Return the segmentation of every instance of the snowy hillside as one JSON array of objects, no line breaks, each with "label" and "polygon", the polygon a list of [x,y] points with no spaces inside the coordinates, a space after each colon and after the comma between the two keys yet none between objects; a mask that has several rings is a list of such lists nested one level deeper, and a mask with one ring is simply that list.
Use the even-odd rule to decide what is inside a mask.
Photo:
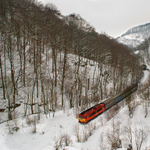
[{"label": "snowy hillside", "polygon": [[[70,146],[65,146],[65,143],[62,138],[62,147],[66,150],[99,150],[103,147],[105,150],[109,150],[109,143],[106,138],[109,133],[110,137],[112,133],[111,128],[114,121],[116,126],[118,124],[120,130],[124,130],[130,127],[133,129],[133,137],[136,131],[142,123],[142,128],[148,128],[150,120],[150,114],[145,120],[142,106],[138,106],[136,110],[132,119],[129,118],[128,113],[128,108],[126,107],[119,112],[114,118],[107,122],[106,119],[106,112],[91,122],[87,125],[78,124],[78,121],[73,114],[73,110],[68,110],[65,114],[61,111],[57,112],[55,118],[49,117],[45,118],[45,116],[40,116],[43,117],[41,121],[36,124],[36,133],[32,133],[34,126],[27,124],[26,120],[21,118],[16,120],[17,121],[12,121],[0,125],[0,149],[3,150],[55,150],[57,145],[60,142],[61,136],[67,135],[68,137],[67,139]],[[86,142],[77,142],[77,139],[75,130],[76,128],[80,135],[82,139],[93,127],[92,135],[88,138]],[[129,142],[127,139],[129,135],[125,135],[125,137],[122,137],[122,145],[124,147],[117,150],[126,150]],[[147,146],[149,149],[150,146],[148,141],[150,140],[150,135],[143,145],[142,150]],[[15,122],[20,129],[16,132],[11,129],[15,126]],[[12,132],[9,135],[9,129]]]},{"label": "snowy hillside", "polygon": [[[134,107],[133,117],[129,117],[130,112],[124,101],[121,103],[119,111],[115,112],[113,108],[106,112],[101,115],[86,125],[79,124],[76,115],[76,108],[70,109],[66,107],[65,111],[59,111],[55,112],[55,117],[52,118],[53,114],[46,115],[40,114],[40,120],[38,120],[39,115],[32,115],[24,117],[22,113],[21,113],[24,108],[23,104],[15,110],[19,115],[17,119],[0,124],[0,150],[110,150],[112,142],[116,140],[120,141],[120,148],[117,150],[126,150],[129,146],[130,143],[132,143],[133,150],[141,144],[141,150],[147,150],[150,148],[150,144],[148,141],[150,140],[149,127],[150,117],[149,112],[146,118],[144,118],[145,114],[144,106],[142,105],[143,101],[139,98],[138,91],[134,94],[133,94],[135,98],[132,99]],[[88,75],[92,75],[96,67],[98,65],[91,61],[87,66]],[[149,71],[144,71],[145,75],[140,86],[147,83],[150,76]],[[73,60],[73,55],[69,54],[69,63],[73,66],[76,61],[75,57]],[[84,67],[80,66],[80,70],[85,69]],[[145,139],[140,138],[139,135],[144,137]],[[149,107],[148,110],[150,111]]]},{"label": "snowy hillside", "polygon": [[130,47],[135,47],[142,43],[145,39],[149,38],[150,34],[150,23],[146,23],[148,24],[141,25],[136,27],[134,27],[130,29],[124,34],[117,38],[117,41],[126,45]]}]

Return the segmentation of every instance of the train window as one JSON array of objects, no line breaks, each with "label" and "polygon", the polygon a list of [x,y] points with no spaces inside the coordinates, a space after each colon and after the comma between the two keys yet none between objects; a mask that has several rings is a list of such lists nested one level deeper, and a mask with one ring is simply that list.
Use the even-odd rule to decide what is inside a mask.
[{"label": "train window", "polygon": [[101,107],[98,111],[97,109],[97,112],[101,111],[102,109]]},{"label": "train window", "polygon": [[119,101],[123,99],[123,98],[122,94],[121,96],[117,97],[117,101]]},{"label": "train window", "polygon": [[84,117],[81,118],[84,119]]},{"label": "train window", "polygon": [[94,112],[90,114],[89,117],[93,116],[96,112]]}]

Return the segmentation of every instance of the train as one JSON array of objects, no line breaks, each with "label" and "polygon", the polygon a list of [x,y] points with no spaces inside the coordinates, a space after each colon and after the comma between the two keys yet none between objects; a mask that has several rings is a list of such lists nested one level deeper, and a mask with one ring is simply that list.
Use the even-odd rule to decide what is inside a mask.
[{"label": "train", "polygon": [[85,124],[89,122],[93,119],[101,114],[105,111],[107,110],[121,101],[128,96],[135,92],[138,88],[138,84],[137,83],[127,88],[121,92],[116,95],[112,97],[107,99],[100,103],[95,105],[79,114],[78,117],[78,122],[81,123]]}]

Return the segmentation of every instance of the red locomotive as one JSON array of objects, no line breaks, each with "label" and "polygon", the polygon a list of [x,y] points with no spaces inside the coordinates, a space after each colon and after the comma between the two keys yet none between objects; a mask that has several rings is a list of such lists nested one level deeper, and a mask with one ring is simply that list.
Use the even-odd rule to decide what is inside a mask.
[{"label": "red locomotive", "polygon": [[85,124],[93,119],[99,115],[103,112],[107,110],[124,99],[125,98],[137,90],[138,86],[138,84],[135,84],[131,86],[124,90],[118,94],[114,96],[113,97],[106,100],[99,104],[97,104],[90,108],[86,110],[79,114],[78,119],[79,122],[81,123],[85,123]]},{"label": "red locomotive", "polygon": [[105,111],[105,105],[101,103],[100,104],[96,104],[96,105],[86,110],[80,114],[79,115],[78,119],[80,123],[86,123],[100,114],[104,111]]}]

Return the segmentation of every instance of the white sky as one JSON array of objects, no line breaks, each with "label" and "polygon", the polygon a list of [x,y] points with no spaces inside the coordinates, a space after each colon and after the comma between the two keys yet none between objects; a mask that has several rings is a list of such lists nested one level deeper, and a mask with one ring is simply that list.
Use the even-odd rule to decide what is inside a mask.
[{"label": "white sky", "polygon": [[124,33],[129,29],[132,27],[150,22],[150,0],[37,0],[42,2],[43,4],[50,3],[54,4],[60,11],[62,15],[68,15],[73,13],[80,14],[82,18],[86,20],[89,23],[95,28],[97,32],[102,33],[100,32],[105,32],[109,35],[113,37],[117,37]]}]

